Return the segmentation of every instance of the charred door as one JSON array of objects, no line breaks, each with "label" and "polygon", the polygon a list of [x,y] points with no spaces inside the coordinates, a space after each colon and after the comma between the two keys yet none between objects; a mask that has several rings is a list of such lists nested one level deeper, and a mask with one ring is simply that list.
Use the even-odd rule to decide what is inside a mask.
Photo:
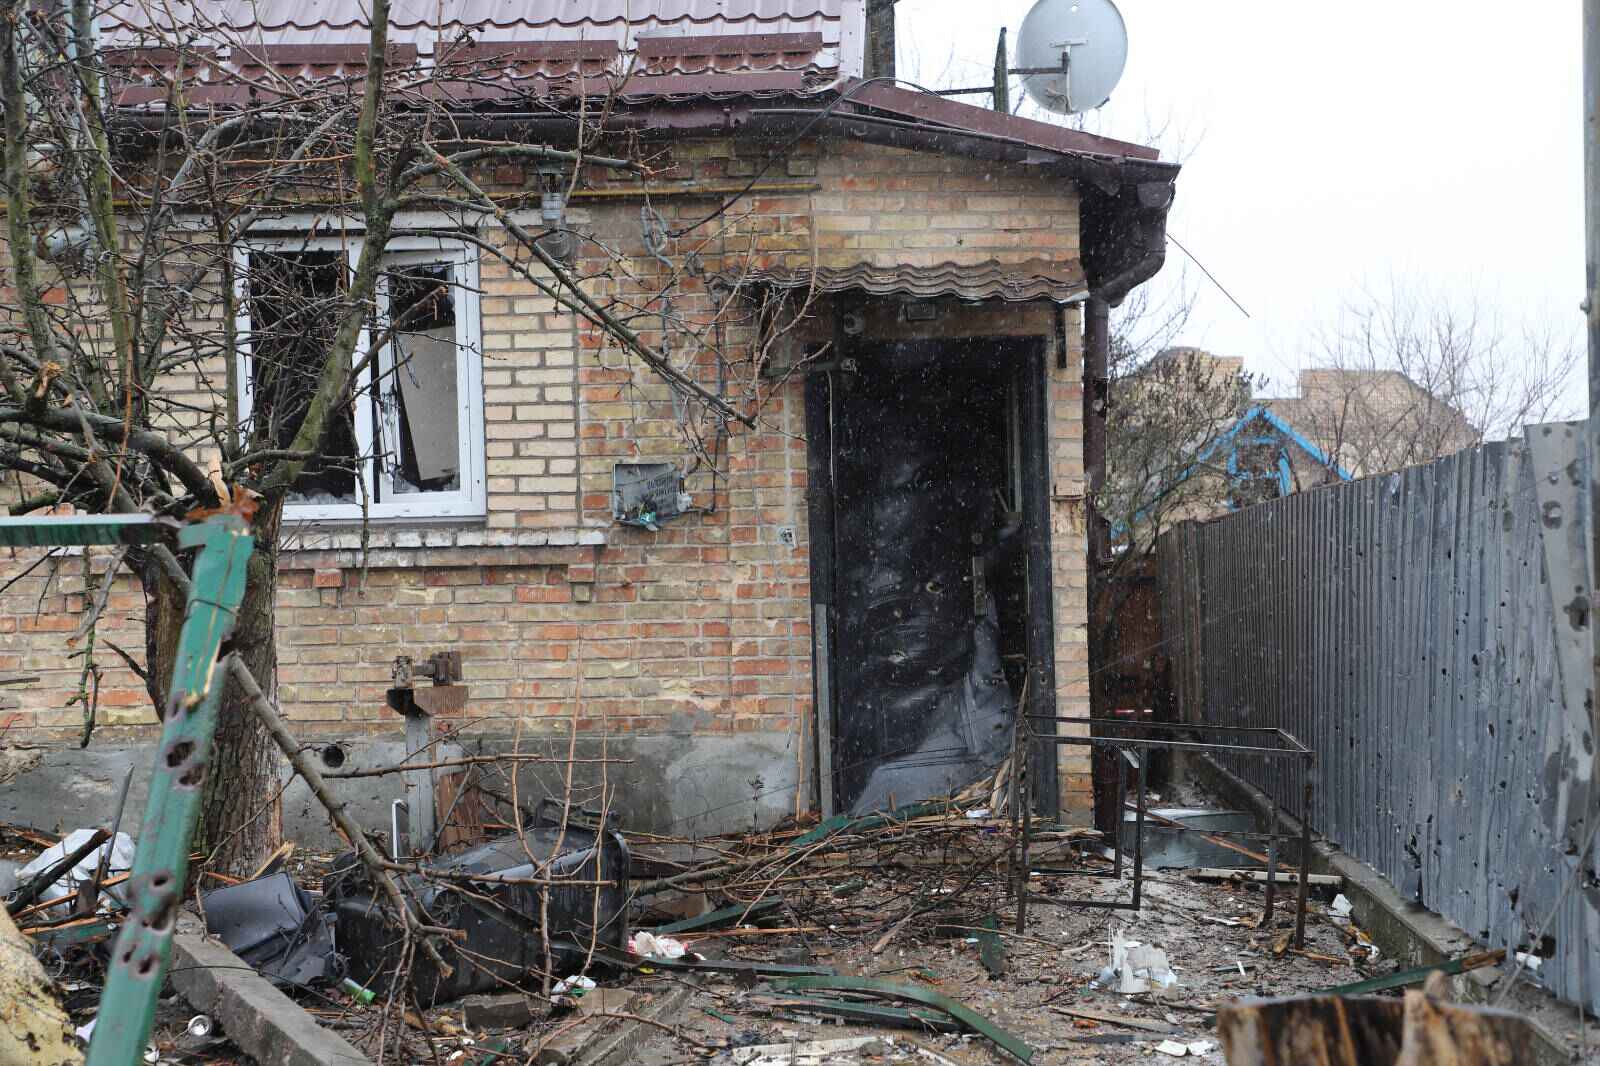
[{"label": "charred door", "polygon": [[1028,573],[1049,573],[1029,564],[1034,533],[1029,453],[1043,435],[1027,430],[1032,409],[1029,371],[1041,364],[1002,341],[956,343],[907,342],[861,349],[827,373],[825,389],[814,382],[810,401],[827,409],[827,425],[812,419],[812,474],[829,488],[829,515],[813,514],[814,598],[824,605],[819,647],[820,703],[828,705],[834,809],[870,811],[952,792],[997,766],[1011,750],[1016,706],[1038,628],[1031,624]]}]

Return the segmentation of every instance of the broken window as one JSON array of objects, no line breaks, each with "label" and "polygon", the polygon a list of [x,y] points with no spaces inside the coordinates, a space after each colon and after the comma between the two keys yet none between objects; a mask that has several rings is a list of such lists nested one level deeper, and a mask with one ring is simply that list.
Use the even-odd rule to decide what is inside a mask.
[{"label": "broken window", "polygon": [[389,473],[389,485],[396,494],[453,491],[460,486],[461,460],[455,301],[450,264],[423,261],[412,264],[398,264],[383,276],[383,293],[387,298],[391,341],[383,350],[374,391],[379,398],[381,438],[380,462]]},{"label": "broken window", "polygon": [[[349,400],[328,417],[323,437],[288,498],[288,517],[302,519],[443,517],[480,515],[484,510],[482,373],[476,289],[476,260],[463,245],[429,238],[400,238],[389,243],[372,303],[373,311],[354,352],[354,363],[364,368]],[[347,280],[361,251],[360,239],[269,243],[242,252],[242,413],[248,438],[287,448],[303,423],[346,303]]]},{"label": "broken window", "polygon": [[[302,425],[333,335],[337,304],[344,287],[344,263],[340,253],[329,251],[260,252],[251,257],[248,282],[252,353],[249,387],[252,398],[251,418],[265,426],[255,438],[288,449]],[[321,445],[294,484],[292,499],[329,503],[355,498],[357,452],[352,405],[346,404],[330,416]]]}]

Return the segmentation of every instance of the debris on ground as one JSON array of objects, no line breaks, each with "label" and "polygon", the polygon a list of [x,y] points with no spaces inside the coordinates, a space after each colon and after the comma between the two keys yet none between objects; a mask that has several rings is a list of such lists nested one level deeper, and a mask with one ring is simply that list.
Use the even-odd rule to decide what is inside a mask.
[{"label": "debris on ground", "polygon": [[320,912],[311,896],[297,885],[288,873],[279,872],[235,885],[225,886],[205,894],[202,906],[207,929],[243,960],[276,984],[301,987],[331,983],[340,976],[335,956],[332,915]]},{"label": "debris on ground", "polygon": [[[1304,950],[1287,949],[1295,917],[1287,907],[1264,919],[1264,884],[1252,879],[1202,880],[1145,871],[1140,909],[1129,910],[1132,870],[1116,872],[1098,832],[1034,822],[1029,875],[1018,877],[1018,823],[939,801],[876,814],[794,823],[770,831],[696,840],[620,834],[591,825],[534,825],[417,865],[403,877],[431,920],[458,932],[439,941],[455,967],[444,975],[413,952],[407,984],[394,983],[403,941],[351,859],[283,850],[254,878],[201,892],[198,910],[210,931],[326,1029],[375,1059],[471,1065],[515,1061],[576,1066],[771,1066],[1094,1062],[1120,1064],[1178,1058],[1221,1064],[1217,1018],[1260,997],[1300,994],[1348,997],[1492,964],[1504,956],[1489,952],[1396,973],[1383,973],[1338,886],[1315,886]],[[224,1019],[179,998],[164,1003],[152,1045],[162,1061],[241,1061]],[[68,922],[30,931],[47,953],[75,1027],[93,1023],[105,946],[50,941]],[[584,886],[540,894],[540,870],[557,860]],[[1017,884],[1029,891],[1025,927],[1018,929]],[[115,901],[94,921],[117,922]]]},{"label": "debris on ground", "polygon": [[[406,961],[406,943],[395,935],[377,891],[353,855],[341,858],[328,880],[327,896],[336,916],[336,939],[340,953],[348,958],[351,977],[385,997],[395,973],[409,965],[410,991],[421,1005],[430,1006],[474,993],[518,987],[536,972],[553,977],[583,969],[596,947],[620,954],[626,943],[625,902],[630,878],[627,843],[613,831],[549,820],[435,861],[402,879],[402,886],[422,913],[433,915],[460,935],[441,939],[439,949],[450,968],[448,974],[420,951]],[[549,870],[588,887],[540,891]]]},{"label": "debris on ground", "polygon": [[1155,1051],[1172,1057],[1203,1056],[1209,1053],[1214,1045],[1209,1041],[1202,1040],[1186,1043],[1168,1039],[1162,1041],[1155,1045]]},{"label": "debris on ground", "polygon": [[1488,966],[1497,965],[1505,959],[1506,952],[1503,948],[1490,951],[1473,953],[1442,962],[1400,971],[1390,974],[1319,990],[1331,995],[1354,996],[1420,984],[1435,974],[1451,976]]},{"label": "debris on ground", "polygon": [[1113,936],[1111,964],[1097,978],[1105,985],[1116,981],[1120,994],[1127,995],[1168,990],[1177,984],[1177,976],[1171,970],[1167,955],[1161,949],[1145,945],[1138,941],[1125,939],[1120,929]]},{"label": "debris on ground", "polygon": [[587,976],[576,975],[560,979],[551,990],[552,1003],[559,1006],[573,1006],[588,992],[597,988],[596,982]]}]

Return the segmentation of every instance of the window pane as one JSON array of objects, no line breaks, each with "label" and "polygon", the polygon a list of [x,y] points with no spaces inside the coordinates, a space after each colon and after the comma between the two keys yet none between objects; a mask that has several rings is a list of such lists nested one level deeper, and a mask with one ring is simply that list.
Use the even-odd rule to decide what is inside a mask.
[{"label": "window pane", "polygon": [[449,264],[433,263],[396,267],[388,274],[389,314],[395,332],[391,349],[392,359],[379,390],[385,436],[382,461],[388,464],[394,494],[459,490],[460,484],[461,427],[459,417],[457,366],[458,355],[453,270]]},{"label": "window pane", "polygon": [[[251,336],[251,441],[287,449],[301,427],[335,331],[337,304],[344,282],[345,260],[340,251],[251,253],[248,304]],[[356,475],[357,446],[350,403],[329,415],[316,455],[309,459],[289,498],[293,503],[358,503]]]}]

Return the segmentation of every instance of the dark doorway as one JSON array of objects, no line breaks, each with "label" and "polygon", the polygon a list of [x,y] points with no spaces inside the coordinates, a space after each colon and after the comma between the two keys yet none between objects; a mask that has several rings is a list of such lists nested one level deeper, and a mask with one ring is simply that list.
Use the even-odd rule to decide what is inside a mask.
[{"label": "dark doorway", "polygon": [[1044,440],[1042,343],[1027,341],[894,342],[860,347],[808,384],[808,416],[812,485],[813,599],[817,607],[818,707],[822,715],[824,794],[834,810],[875,810],[951,793],[993,769],[1011,752],[1018,701],[1026,690],[1037,714],[1046,684],[1054,706]]}]

